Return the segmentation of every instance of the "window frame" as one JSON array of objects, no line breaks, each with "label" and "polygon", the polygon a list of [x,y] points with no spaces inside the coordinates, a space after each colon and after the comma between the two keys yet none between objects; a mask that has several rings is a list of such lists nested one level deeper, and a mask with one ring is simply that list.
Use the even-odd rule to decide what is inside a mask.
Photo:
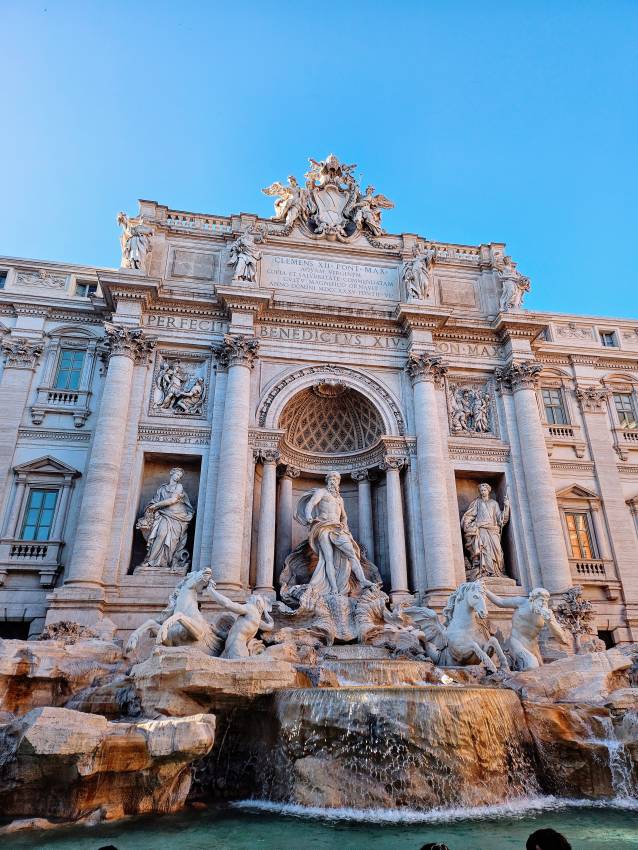
[{"label": "window frame", "polygon": [[[541,400],[544,418],[545,423],[549,425],[570,425],[571,421],[563,387],[541,384],[540,389]],[[547,405],[544,393],[554,393],[558,395],[559,401],[559,405]],[[560,409],[563,417],[563,421],[551,421],[548,415],[548,410]]]},{"label": "window frame", "polygon": [[[76,391],[80,389],[87,358],[87,350],[74,347],[67,347],[62,345],[59,350],[53,377],[53,389],[72,391]],[[71,355],[71,365],[68,367],[63,367],[63,359],[66,354]],[[68,377],[77,374],[77,386],[69,386]],[[66,385],[60,385],[60,376],[64,371],[68,375]],[[74,359],[79,355],[81,358],[79,367],[74,366]]]},{"label": "window frame", "polygon": [[[602,348],[619,348],[619,338],[616,330],[603,329],[599,329],[599,338]],[[607,343],[606,338],[611,341]]]},{"label": "window frame", "polygon": [[[564,514],[570,548],[569,553],[572,560],[583,560],[587,561],[600,560],[600,556],[595,533],[593,519],[591,515],[591,509],[570,507],[564,510]],[[572,535],[572,530],[568,519],[577,517],[584,517],[584,527],[580,529],[575,521],[574,524],[573,534],[575,535],[575,541]],[[589,550],[589,554],[585,553],[581,534],[584,530],[586,540]],[[578,544],[579,553],[574,553],[574,541]]]},{"label": "window frame", "polygon": [[[612,397],[614,412],[616,418],[617,426],[622,430],[638,430],[638,408],[636,401],[635,393],[633,389],[620,389],[612,387]],[[628,397],[629,405],[632,417],[632,424],[628,425],[621,417],[621,412],[623,415],[628,411],[619,409],[617,401],[618,396]]]},{"label": "window frame", "polygon": [[[47,542],[51,539],[57,519],[57,511],[61,487],[36,485],[29,487],[26,497],[21,519],[21,524],[18,539],[27,542]],[[50,521],[45,527],[40,523],[44,511],[50,511]],[[50,494],[56,494],[51,508],[46,508],[46,497]],[[33,498],[36,494],[43,494],[41,505],[32,505]],[[28,521],[30,511],[38,511],[35,523]],[[25,532],[28,527],[34,527],[34,535],[25,537]],[[47,527],[47,533],[45,537],[39,536],[40,528]]]}]

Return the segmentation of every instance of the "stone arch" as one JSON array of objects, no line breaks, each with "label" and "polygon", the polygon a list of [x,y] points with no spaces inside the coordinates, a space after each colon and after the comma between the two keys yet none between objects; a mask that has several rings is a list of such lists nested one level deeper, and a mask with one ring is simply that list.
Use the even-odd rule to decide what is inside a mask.
[{"label": "stone arch", "polygon": [[394,396],[380,381],[358,370],[347,367],[327,364],[294,368],[286,374],[276,378],[265,388],[257,408],[257,423],[259,427],[270,429],[278,429],[281,414],[287,403],[302,390],[310,388],[320,382],[332,383],[338,382],[366,397],[377,410],[382,421],[387,436],[404,436],[406,431],[405,420],[398,401]]}]

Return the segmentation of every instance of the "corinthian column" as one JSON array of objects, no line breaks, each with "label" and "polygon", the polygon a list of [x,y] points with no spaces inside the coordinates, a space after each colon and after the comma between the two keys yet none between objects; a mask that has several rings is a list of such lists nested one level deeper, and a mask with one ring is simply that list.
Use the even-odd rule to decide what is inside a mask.
[{"label": "corinthian column", "polygon": [[17,433],[29,396],[33,375],[43,348],[42,343],[15,337],[10,337],[1,341],[1,348],[5,358],[5,364],[0,387],[0,409],[2,425],[0,429],[0,491],[2,491],[7,475],[11,467],[17,439]]},{"label": "corinthian column", "polygon": [[[637,538],[630,511],[626,502],[618,466],[618,458],[614,450],[609,429],[608,407],[609,389],[600,385],[578,385],[576,392],[583,414],[592,459],[594,463],[606,525],[614,531],[609,537],[615,562],[622,584],[629,620],[633,631],[638,631],[635,612],[638,601],[638,571],[636,567]],[[597,541],[603,558],[605,542],[601,529],[597,529]],[[597,526],[595,512],[592,518]]]},{"label": "corinthian column", "polygon": [[552,593],[561,592],[571,585],[571,576],[560,519],[553,481],[535,389],[538,375],[542,368],[540,363],[533,361],[514,361],[504,368],[496,370],[496,378],[501,390],[513,392],[517,427],[524,470],[527,498],[541,574],[544,586]]},{"label": "corinthian column", "polygon": [[391,577],[391,597],[393,602],[406,599],[410,597],[408,586],[406,548],[401,486],[400,479],[400,470],[405,464],[405,458],[386,456],[381,467],[386,473],[386,502],[388,543]]},{"label": "corinthian column", "polygon": [[290,553],[292,549],[293,496],[292,487],[292,480],[300,476],[300,470],[291,466],[285,466],[281,473],[279,484],[279,493],[277,511],[276,567],[279,573],[282,569],[286,558]]},{"label": "corinthian column", "polygon": [[155,344],[155,339],[146,337],[141,329],[105,323],[106,336],[104,353],[108,359],[108,368],[94,434],[69,568],[65,584],[100,587],[111,534],[116,493],[125,440],[134,364],[147,357]]},{"label": "corinthian column", "polygon": [[279,458],[279,452],[275,450],[261,450],[260,455],[263,467],[263,473],[261,489],[257,549],[256,578],[255,591],[268,596],[274,596],[273,578],[274,574],[276,499],[276,469]]},{"label": "corinthian column", "polygon": [[437,388],[442,386],[447,367],[441,357],[411,352],[406,365],[406,370],[413,384],[415,427],[417,442],[417,464],[422,522],[425,548],[424,552],[427,592],[445,598],[456,586],[454,563],[452,553],[452,539],[446,482],[447,478],[447,449],[440,425],[438,411]]},{"label": "corinthian column", "polygon": [[358,483],[358,496],[359,542],[365,547],[368,559],[373,562],[375,560],[371,492],[371,487],[368,469],[353,471],[350,476]]},{"label": "corinthian column", "polygon": [[258,340],[240,335],[226,335],[220,354],[221,360],[228,364],[228,373],[221,440],[218,482],[215,504],[215,518],[212,553],[212,566],[214,577],[221,589],[241,590],[241,564],[243,543],[247,473],[248,438],[250,395],[250,375],[258,349]]}]

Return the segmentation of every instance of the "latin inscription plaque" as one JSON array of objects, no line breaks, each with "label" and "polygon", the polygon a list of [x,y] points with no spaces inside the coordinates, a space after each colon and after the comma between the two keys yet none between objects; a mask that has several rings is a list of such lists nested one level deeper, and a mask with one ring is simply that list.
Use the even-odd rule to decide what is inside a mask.
[{"label": "latin inscription plaque", "polygon": [[340,261],[264,254],[262,258],[261,276],[260,285],[264,287],[302,292],[361,298],[375,298],[395,301],[399,299],[398,268]]}]

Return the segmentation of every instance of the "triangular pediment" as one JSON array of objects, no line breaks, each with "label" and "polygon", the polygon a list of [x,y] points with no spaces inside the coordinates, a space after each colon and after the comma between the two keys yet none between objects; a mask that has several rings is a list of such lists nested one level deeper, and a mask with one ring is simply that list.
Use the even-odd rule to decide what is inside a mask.
[{"label": "triangular pediment", "polygon": [[557,498],[568,498],[592,500],[600,500],[600,495],[578,484],[573,484],[570,486],[560,490],[556,493]]},{"label": "triangular pediment", "polygon": [[60,474],[76,476],[81,475],[79,471],[72,467],[53,457],[47,455],[18,465],[13,468],[16,473]]}]

